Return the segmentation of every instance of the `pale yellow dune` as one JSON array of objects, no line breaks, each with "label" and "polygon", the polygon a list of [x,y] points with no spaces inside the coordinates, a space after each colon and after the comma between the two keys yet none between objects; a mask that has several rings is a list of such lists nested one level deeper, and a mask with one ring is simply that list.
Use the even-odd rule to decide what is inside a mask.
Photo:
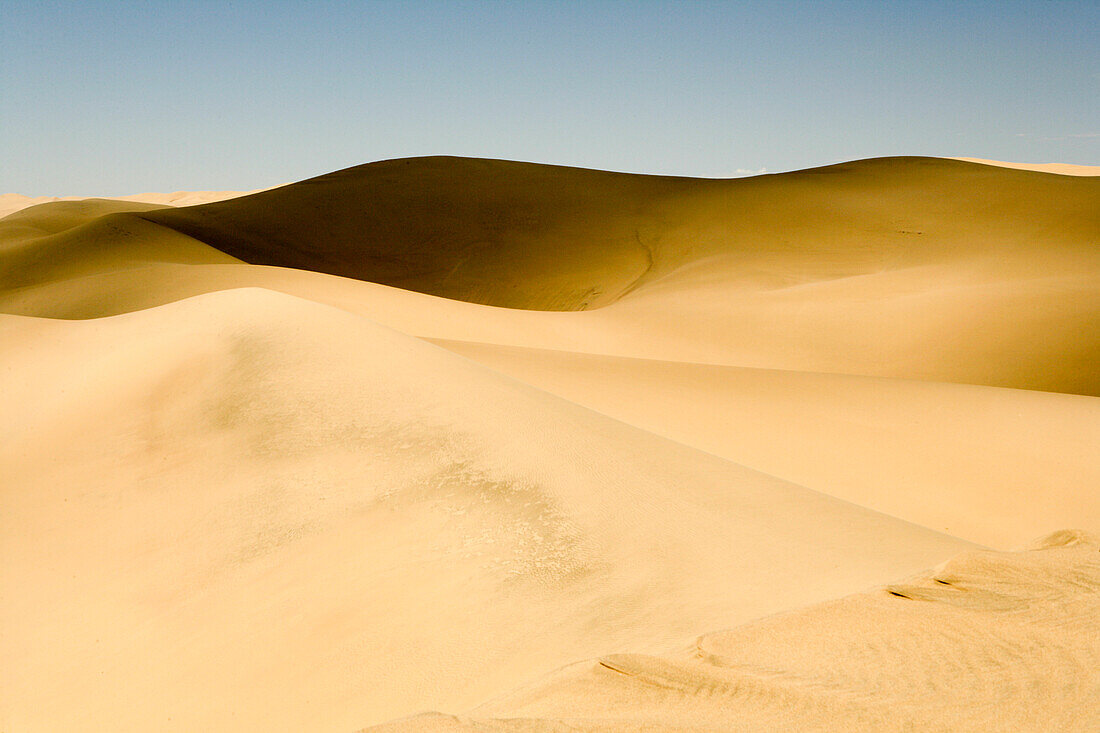
[{"label": "pale yellow dune", "polygon": [[564,668],[541,682],[479,707],[466,716],[425,715],[369,729],[375,733],[487,731],[545,733],[562,730],[607,733],[710,731],[780,732],[793,731],[935,731],[952,732],[1082,731],[1100,728],[1100,545],[1097,538],[1075,532],[1058,532],[1028,551],[1015,553],[969,552],[911,579],[872,591],[704,636],[676,655],[614,654]]},{"label": "pale yellow dune", "polygon": [[951,159],[1007,168],[1074,176],[1095,176],[1100,175],[1100,166],[1092,165],[1081,165],[1058,163],[1026,163],[1010,162],[968,157],[956,157]]},{"label": "pale yellow dune", "polygon": [[634,429],[497,374],[443,350],[338,310],[258,289],[216,293],[114,318],[69,323],[6,315],[0,332],[7,397],[2,447],[3,665],[0,707],[11,730],[348,730],[423,708],[464,708],[572,660],[616,650],[673,648],[700,632],[856,590],[916,570],[966,547],[968,543],[836,500]]},{"label": "pale yellow dune", "polygon": [[112,197],[47,196],[31,197],[14,193],[0,194],[0,219],[20,210],[41,204],[62,201],[76,201],[92,199],[104,199],[116,201],[133,202],[177,206],[186,206],[202,204],[225,200],[268,189],[259,189],[252,191],[179,191],[171,193],[146,193]]},{"label": "pale yellow dune", "polygon": [[1037,536],[1068,526],[1100,527],[1100,449],[1100,398],[978,386],[622,358],[437,339],[439,345],[517,379],[653,433],[854,503],[986,545],[1009,549],[1022,537]]}]

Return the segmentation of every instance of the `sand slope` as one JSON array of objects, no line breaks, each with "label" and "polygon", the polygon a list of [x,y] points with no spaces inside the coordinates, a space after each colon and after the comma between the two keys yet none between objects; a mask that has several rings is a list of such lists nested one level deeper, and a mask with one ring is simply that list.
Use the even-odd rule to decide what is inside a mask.
[{"label": "sand slope", "polygon": [[[0,730],[348,731],[424,710],[473,711],[394,724],[401,730],[584,730],[1089,729],[1097,699],[1097,546],[1085,533],[1059,533],[1026,554],[978,552],[972,541],[1003,548],[1068,525],[1099,532],[1100,276],[1100,181],[942,159],[890,158],[732,181],[648,177],[496,161],[432,158],[370,164],[235,200],[177,209],[168,201],[49,201],[0,219],[0,657]],[[884,591],[867,589],[954,557],[946,567]]]},{"label": "sand slope", "polygon": [[[847,504],[644,433],[488,371],[483,367],[345,312],[253,288],[221,292],[114,318],[71,323],[5,316],[1,337],[7,413],[0,457],[5,473],[2,516],[3,723],[12,730],[347,730],[426,707],[465,707],[571,660],[619,649],[673,648],[705,630],[872,585],[881,578],[916,570],[967,546],[964,542]],[[50,704],[65,689],[67,705]]]},{"label": "sand slope", "polygon": [[653,330],[626,339],[627,322],[618,332],[594,322],[613,308],[582,314],[536,313],[465,304],[352,280],[286,269],[219,265],[161,265],[65,281],[17,292],[0,304],[10,310],[73,317],[143,308],[210,290],[257,285],[328,303],[435,342],[499,371],[642,428],[833,495],[981,543],[1005,548],[1066,525],[1100,526],[1100,515],[1091,486],[1096,484],[1100,398],[946,384],[635,359],[510,346],[516,344],[586,349],[616,347],[676,357],[676,344]]},{"label": "sand slope", "polygon": [[439,345],[520,380],[643,429],[836,497],[985,545],[1006,548],[1018,545],[1020,537],[1033,537],[1068,526],[1100,527],[1100,495],[1091,488],[1100,484],[1100,398],[978,386],[633,359],[437,339]]},{"label": "sand slope", "polygon": [[179,191],[171,193],[146,193],[115,197],[87,197],[67,196],[63,197],[47,196],[31,197],[13,193],[0,194],[0,219],[20,210],[41,204],[62,201],[76,201],[100,198],[116,201],[147,203],[172,206],[188,206],[224,200],[258,192],[259,191]]},{"label": "sand slope", "polygon": [[920,576],[880,589],[705,636],[678,655],[617,654],[565,668],[536,685],[478,708],[470,717],[424,716],[370,729],[378,733],[406,731],[626,732],[691,731],[989,731],[1092,730],[1100,727],[1100,550],[1097,538],[1062,531],[1036,544],[1036,549],[1017,553],[974,552],[961,555]]},{"label": "sand slope", "polygon": [[1090,165],[1080,165],[1056,163],[1022,163],[1001,161],[978,158],[958,157],[952,159],[1008,168],[1048,173],[1061,175],[1080,176],[1095,176],[1100,175],[1100,166]]},{"label": "sand slope", "polygon": [[79,201],[51,203],[23,210],[0,220],[0,291],[16,291],[45,283],[62,282],[100,272],[122,272],[144,265],[163,262],[192,264],[240,262],[200,242],[142,219],[138,214],[164,208],[160,205],[92,199]]},{"label": "sand slope", "polygon": [[[109,277],[110,272],[151,264],[162,250],[188,246],[193,262],[238,262],[228,255],[346,274],[469,300],[541,308],[581,307],[568,292],[603,293],[584,302],[607,307],[565,318],[542,314],[495,316],[463,335],[442,324],[418,335],[591,353],[750,367],[895,377],[1099,395],[1100,323],[1100,179],[1043,175],[941,159],[910,158],[871,160],[811,171],[728,181],[654,178],[492,161],[432,158],[374,164],[210,206],[140,211],[98,235],[95,262],[78,266],[79,249],[71,246],[65,273],[53,271],[57,241],[43,237],[38,261],[19,260],[0,273],[0,308],[28,315],[95,317],[211,290],[198,273],[161,271],[159,287],[142,287],[146,273]],[[217,281],[266,286],[271,276],[243,270]],[[320,280],[279,288],[327,302]],[[15,215],[51,220],[55,203]],[[94,278],[72,280],[77,270]]]},{"label": "sand slope", "polygon": [[1096,252],[1092,245],[1100,229],[1100,179],[1049,176],[937,158],[881,158],[791,173],[726,180],[643,176],[503,161],[437,157],[385,161],[352,168],[236,200],[147,214],[148,218],[194,237],[247,262],[321,271],[473,302],[534,309],[571,310],[605,305],[689,262],[717,254],[736,256],[742,286],[768,288],[929,265],[992,254],[1011,261],[1021,248]]}]

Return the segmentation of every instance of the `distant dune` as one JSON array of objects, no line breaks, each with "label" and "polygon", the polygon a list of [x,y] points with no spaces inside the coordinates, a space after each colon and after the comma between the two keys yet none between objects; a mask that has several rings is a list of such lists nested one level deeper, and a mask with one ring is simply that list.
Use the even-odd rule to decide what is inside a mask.
[{"label": "distant dune", "polygon": [[791,173],[725,180],[643,176],[513,162],[454,158],[414,158],[365,165],[235,200],[144,215],[150,220],[193,237],[244,261],[325,272],[472,302],[527,309],[574,310],[607,305],[685,265],[716,255],[734,260],[738,288],[774,289],[901,270],[991,259],[1002,268],[1022,265],[1040,249],[1070,257],[1094,249],[1100,218],[1095,206],[1100,180],[1054,176],[1036,177],[1017,171],[937,158],[889,158],[868,160]]},{"label": "distant dune", "polygon": [[1094,166],[1052,163],[1017,163],[975,158],[960,157],[952,159],[1015,169],[1049,173],[1061,175],[1080,176],[1095,176],[1100,175],[1100,166]]},{"label": "distant dune", "polygon": [[[105,197],[111,200],[177,206],[188,206],[224,200],[257,192],[257,190],[248,192],[230,191],[210,191],[136,194],[118,197]],[[74,196],[58,197],[30,197],[14,193],[0,194],[0,218],[29,207],[41,204],[62,201],[78,201],[93,197],[78,197]]]},{"label": "distant dune", "polygon": [[[205,193],[43,201],[4,196],[0,231],[0,621],[0,731],[190,731],[458,731],[1087,730],[1095,727],[1100,510],[1100,179],[938,158],[885,158],[731,181],[643,176],[501,161],[435,157],[373,163],[253,194]],[[1046,535],[1029,551],[1005,551]]]}]

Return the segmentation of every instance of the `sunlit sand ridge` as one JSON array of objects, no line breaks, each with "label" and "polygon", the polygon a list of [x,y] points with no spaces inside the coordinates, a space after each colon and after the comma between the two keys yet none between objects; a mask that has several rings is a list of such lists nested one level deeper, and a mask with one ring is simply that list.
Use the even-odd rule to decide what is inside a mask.
[{"label": "sunlit sand ridge", "polygon": [[[428,158],[374,163],[264,192],[180,209],[196,199],[54,201],[23,208],[0,220],[0,363],[6,419],[0,427],[1,654],[0,725],[5,730],[352,730],[432,709],[451,712],[393,723],[396,730],[834,730],[838,728],[976,730],[1089,729],[1098,706],[1097,618],[1100,451],[1100,180],[943,159],[889,158],[731,181],[639,176],[498,161]],[[1045,535],[1038,550],[1002,552]]]}]

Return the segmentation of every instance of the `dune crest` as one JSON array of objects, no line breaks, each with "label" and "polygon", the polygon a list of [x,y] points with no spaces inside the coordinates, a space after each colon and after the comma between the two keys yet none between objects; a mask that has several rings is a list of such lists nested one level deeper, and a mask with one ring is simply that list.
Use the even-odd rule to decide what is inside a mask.
[{"label": "dune crest", "polygon": [[1018,171],[938,158],[883,158],[745,179],[697,179],[636,175],[496,160],[432,157],[371,163],[231,201],[144,215],[247,262],[315,270],[472,302],[537,310],[581,310],[608,305],[688,264],[719,254],[735,259],[737,289],[768,289],[968,260],[992,254],[1011,263],[1023,245],[1033,265],[1037,241],[1059,252],[1081,250],[1100,228],[1094,205],[1100,193],[1100,181],[1087,178],[1035,177]]}]

